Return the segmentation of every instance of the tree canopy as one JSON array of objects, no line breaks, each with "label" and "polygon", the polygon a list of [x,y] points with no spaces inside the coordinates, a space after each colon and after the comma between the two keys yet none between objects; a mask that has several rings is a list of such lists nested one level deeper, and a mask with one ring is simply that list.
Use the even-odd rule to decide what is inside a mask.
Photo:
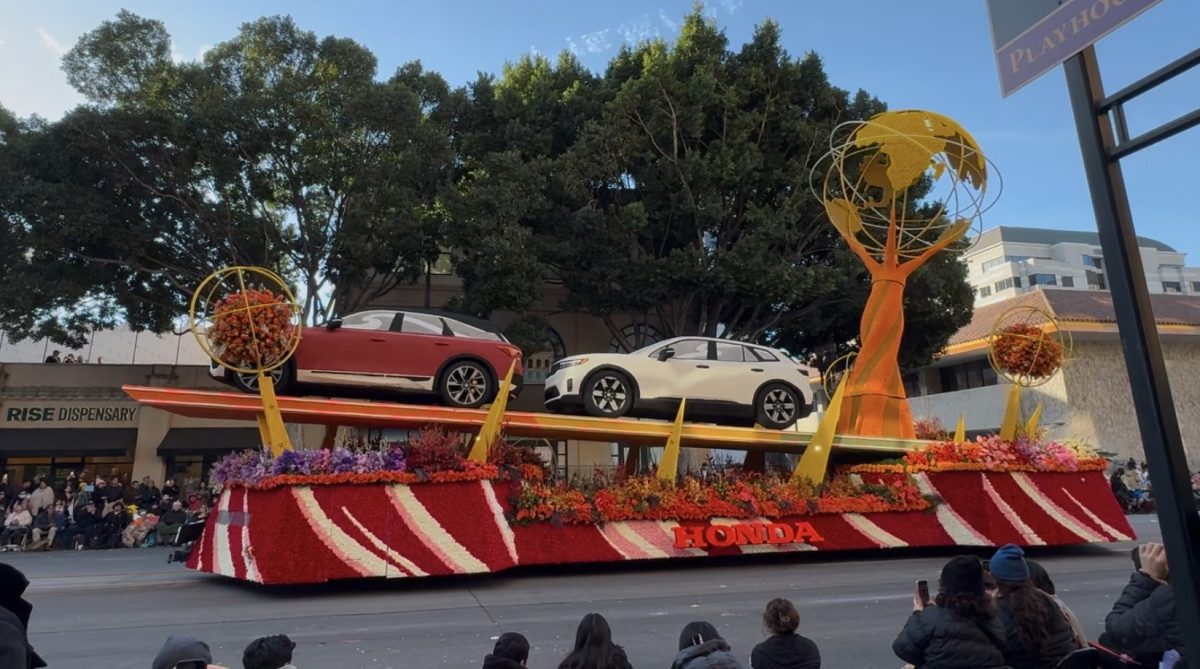
[{"label": "tree canopy", "polygon": [[[480,317],[510,311],[512,336],[537,349],[549,286],[566,297],[548,307],[594,314],[625,349],[640,345],[623,328],[629,321],[653,323],[664,336],[696,334],[762,341],[826,359],[853,347],[869,279],[827,220],[809,182],[836,124],[869,117],[886,107],[863,90],[853,94],[830,83],[817,54],[794,57],[783,48],[778,24],[764,20],[748,43],[732,48],[723,32],[697,9],[685,18],[675,38],[624,46],[598,74],[565,52],[555,59],[526,54],[458,89],[415,62],[381,77],[375,56],[361,43],[302,30],[287,16],[252,21],[197,62],[173,63],[164,25],[125,11],[82,37],[62,61],[69,80],[89,101],[56,123],[17,119],[0,106],[0,323],[13,338],[44,335],[68,344],[92,329],[123,321],[138,329],[164,330],[184,311],[192,288],[209,272],[232,263],[271,266],[296,283],[312,321],[359,307],[419,278],[446,252],[464,288],[452,306]],[[907,364],[928,360],[970,316],[972,298],[961,263],[942,256],[913,276],[908,289]]]}]

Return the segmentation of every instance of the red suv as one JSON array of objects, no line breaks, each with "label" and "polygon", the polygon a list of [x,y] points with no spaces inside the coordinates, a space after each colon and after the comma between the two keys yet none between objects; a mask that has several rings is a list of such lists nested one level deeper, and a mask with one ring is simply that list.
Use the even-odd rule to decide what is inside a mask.
[{"label": "red suv", "polygon": [[[290,361],[272,373],[277,390],[285,394],[305,384],[361,388],[376,388],[419,394],[436,394],[443,405],[461,408],[476,408],[493,400],[503,377],[514,362],[513,397],[519,392],[523,379],[523,363],[521,350],[510,342],[489,322],[437,310],[365,310],[333,320],[323,327],[304,327],[297,351]],[[258,392],[257,376],[231,373],[214,362],[210,367],[210,375],[247,392]]]}]

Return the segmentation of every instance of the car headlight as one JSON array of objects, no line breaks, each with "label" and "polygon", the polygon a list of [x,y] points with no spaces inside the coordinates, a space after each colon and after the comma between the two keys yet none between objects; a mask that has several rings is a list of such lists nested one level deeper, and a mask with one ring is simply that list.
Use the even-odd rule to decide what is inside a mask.
[{"label": "car headlight", "polygon": [[557,373],[557,372],[567,368],[576,366],[587,362],[587,358],[578,358],[576,359],[564,360],[554,363],[551,368],[551,374]]}]

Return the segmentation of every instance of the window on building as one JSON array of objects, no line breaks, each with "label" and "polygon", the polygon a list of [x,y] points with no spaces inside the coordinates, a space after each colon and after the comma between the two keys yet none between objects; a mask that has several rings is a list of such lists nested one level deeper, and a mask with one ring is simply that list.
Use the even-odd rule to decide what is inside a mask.
[{"label": "window on building", "polygon": [[991,296],[992,292],[992,288],[987,286],[978,288],[978,293],[981,298],[985,298]]},{"label": "window on building", "polygon": [[[661,340],[662,336],[656,328],[646,323],[630,323],[621,329],[621,337],[613,337],[610,341],[609,348],[610,352],[621,352],[638,350]],[[624,349],[623,342],[628,342],[630,349]]]},{"label": "window on building", "polygon": [[1019,288],[1021,287],[1021,281],[1020,277],[1011,277],[995,282],[994,287],[995,292],[1000,292],[1014,287]]},{"label": "window on building", "polygon": [[1019,262],[1032,259],[1032,256],[1014,255],[1006,255],[999,258],[989,260],[982,263],[981,268],[985,272],[991,269],[1008,263]]},{"label": "window on building", "polygon": [[1082,256],[1084,266],[1101,270],[1104,270],[1103,258],[1095,256],[1086,255]]},{"label": "window on building", "polygon": [[1036,273],[1029,276],[1029,284],[1031,287],[1036,286],[1053,286],[1057,285],[1057,276],[1053,274],[1040,273]]},{"label": "window on building", "polygon": [[1062,276],[1061,279],[1061,287],[1072,288],[1074,287],[1074,277],[1070,276]]},{"label": "window on building", "polygon": [[1192,281],[1191,284],[1192,292],[1196,293],[1200,293],[1200,281]]},{"label": "window on building", "polygon": [[1182,287],[1180,282],[1173,282],[1163,281],[1162,285],[1164,293],[1182,293]]},{"label": "window on building", "polygon": [[942,392],[949,392],[997,385],[999,380],[997,375],[987,360],[981,359],[944,367],[939,369]]},{"label": "window on building", "polygon": [[1107,286],[1105,276],[1099,272],[1090,271],[1086,273],[1087,275],[1087,281],[1089,289],[1098,290],[1107,290]]}]

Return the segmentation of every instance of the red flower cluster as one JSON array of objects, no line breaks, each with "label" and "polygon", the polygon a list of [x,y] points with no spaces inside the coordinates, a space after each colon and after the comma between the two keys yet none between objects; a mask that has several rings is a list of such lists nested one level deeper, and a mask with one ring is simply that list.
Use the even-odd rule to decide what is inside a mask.
[{"label": "red flower cluster", "polygon": [[939,419],[935,417],[933,418],[924,418],[916,420],[914,425],[916,438],[923,440],[948,440],[950,436]]},{"label": "red flower cluster", "polygon": [[293,311],[286,297],[270,290],[248,289],[231,293],[213,304],[212,325],[207,334],[220,361],[244,369],[252,369],[277,364],[289,355],[297,330],[297,324],[293,322]]},{"label": "red flower cluster", "polygon": [[706,483],[689,476],[677,487],[653,477],[630,477],[590,493],[562,486],[551,486],[525,482],[513,501],[514,521],[520,523],[543,521],[577,523],[647,520],[707,520],[713,518],[777,518],[825,513],[862,513],[923,510],[932,506],[908,476],[901,476],[888,483],[862,484],[853,482],[845,475],[836,476],[818,491],[805,483],[795,484],[776,476],[743,475],[722,477]]},{"label": "red flower cluster", "polygon": [[1001,370],[1013,376],[1035,379],[1042,379],[1053,375],[1063,364],[1064,351],[1061,344],[1039,327],[1023,323],[1019,323],[1004,328],[992,344],[994,361]]},{"label": "red flower cluster", "polygon": [[867,474],[968,471],[993,472],[1063,472],[1102,471],[1107,468],[1107,460],[1092,454],[1082,455],[1068,444],[1053,441],[1041,442],[1026,438],[1020,438],[1014,441],[1004,441],[993,435],[962,443],[955,443],[951,441],[938,442],[906,453],[899,462],[856,465],[849,468],[850,473]]},{"label": "red flower cluster", "polygon": [[501,477],[495,465],[472,463],[461,471],[440,471],[431,473],[424,477],[409,471],[380,471],[364,473],[346,473],[311,475],[280,475],[267,478],[260,483],[249,487],[256,490],[268,490],[285,486],[304,486],[321,485],[397,483],[403,484],[444,483],[485,480],[495,480]]}]

